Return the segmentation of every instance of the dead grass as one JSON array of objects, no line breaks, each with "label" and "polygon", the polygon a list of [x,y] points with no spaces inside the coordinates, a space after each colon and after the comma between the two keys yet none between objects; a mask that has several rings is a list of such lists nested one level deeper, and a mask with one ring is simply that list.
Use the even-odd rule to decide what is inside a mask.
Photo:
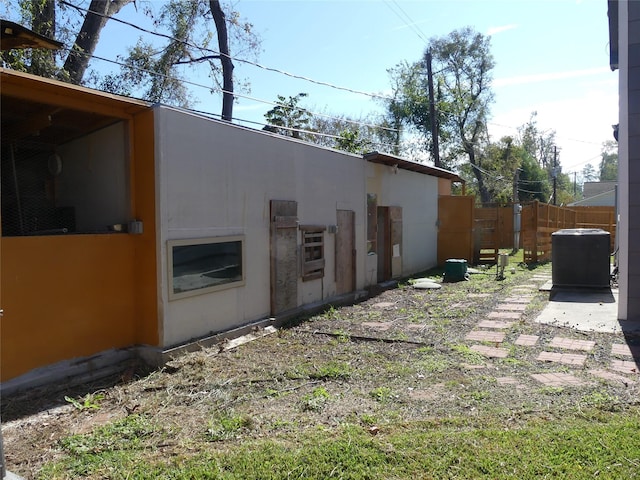
[{"label": "dead grass", "polygon": [[[538,294],[520,320],[507,330],[504,346],[510,350],[506,359],[488,359],[469,349],[473,343],[464,338],[504,298],[511,296],[519,285],[530,285],[533,274],[550,273],[549,265],[531,269],[521,267],[501,281],[495,281],[495,271],[473,276],[469,282],[444,284],[442,290],[416,290],[407,285],[386,291],[356,305],[327,309],[325,313],[308,318],[267,337],[223,353],[214,347],[178,358],[161,370],[149,372],[126,372],[124,377],[108,379],[103,383],[49,393],[45,390],[3,400],[3,430],[8,467],[27,478],[37,478],[45,464],[51,464],[73,456],[73,449],[108,450],[108,444],[84,445],[82,436],[104,427],[103,438],[115,426],[140,443],[139,455],[150,462],[193,455],[206,451],[224,451],[249,442],[275,437],[289,442],[321,426],[329,429],[352,423],[366,429],[392,424],[450,418],[487,419],[494,424],[507,421],[513,426],[533,416],[558,417],[582,407],[614,410],[638,403],[638,383],[606,382],[587,376],[587,369],[607,368],[611,344],[626,341],[619,334],[588,334],[598,345],[581,368],[541,363],[535,359],[544,344],[556,335],[586,339],[585,335],[568,329],[535,324],[531,321],[546,302],[544,294]],[[585,386],[549,389],[532,379],[530,373],[569,371],[586,380]],[[519,334],[540,335],[538,347],[520,347],[513,344]],[[497,380],[512,376],[516,383],[504,384]],[[64,400],[65,395],[75,399],[74,403]]]}]

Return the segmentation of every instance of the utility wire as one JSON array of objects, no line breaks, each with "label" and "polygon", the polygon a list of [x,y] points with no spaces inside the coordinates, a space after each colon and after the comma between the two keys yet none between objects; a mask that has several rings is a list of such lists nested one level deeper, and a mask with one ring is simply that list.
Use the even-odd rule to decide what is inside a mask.
[{"label": "utility wire", "polygon": [[344,87],[318,80],[284,71],[284,70],[266,66],[258,63],[224,54],[218,51],[209,48],[197,46],[190,43],[165,34],[146,29],[135,24],[99,12],[91,11],[70,3],[64,0],[60,0],[60,3],[86,13],[90,13],[105,18],[110,19],[149,34],[154,35],[174,41],[193,48],[220,56],[224,56],[232,60],[286,76],[335,89],[379,99],[392,100],[392,97],[353,89],[348,87]]},{"label": "utility wire", "polygon": [[[143,32],[177,42],[190,47],[219,56],[225,56],[232,60],[293,78],[347,92],[385,100],[393,100],[393,97],[353,89],[295,74],[247,60],[231,56],[209,48],[197,46],[183,40],[178,39],[170,35],[150,30],[130,22],[98,12],[92,11],[66,1],[60,0],[62,4],[82,12],[88,13],[118,22]],[[386,5],[422,40],[427,43],[425,36],[402,7],[395,0],[391,0],[402,14],[394,10],[389,2],[385,1]],[[226,92],[221,89],[194,83],[184,80],[180,80],[184,83],[225,93],[229,93],[238,97],[275,106],[280,104],[271,101],[263,100],[233,92]],[[307,112],[311,114],[371,127],[397,132],[399,130],[358,122],[350,121],[319,113]],[[128,67],[134,68],[115,61],[89,54],[90,57]],[[561,137],[567,140],[590,144],[600,144],[596,142]],[[487,124],[516,130],[519,128],[487,122]],[[438,110],[447,115],[453,115],[453,112]],[[73,53],[87,55],[74,49]],[[150,74],[155,73],[140,68]],[[408,21],[404,20],[402,13]],[[440,73],[446,69],[434,73]]]},{"label": "utility wire", "polygon": [[[401,6],[400,6],[396,0],[391,0],[391,2],[387,0],[384,2],[391,11],[409,28],[427,45],[428,41],[422,31]],[[392,6],[392,2],[396,6],[394,7]]]},{"label": "utility wire", "polygon": [[[228,92],[221,88],[202,84],[183,79],[178,79],[183,83],[196,87],[205,88],[210,91],[225,93],[229,93],[236,97],[274,106],[280,106],[281,104],[271,101],[257,98],[247,95],[234,92]],[[91,55],[66,48],[63,48],[65,51],[83,55],[99,60],[146,73],[150,75],[160,76],[169,79],[169,75],[134,66],[115,60],[110,59],[96,55]],[[305,109],[300,109],[310,115],[323,117],[331,120],[342,121],[346,123],[394,132],[398,132],[397,129],[390,128],[368,123],[338,117]]]}]

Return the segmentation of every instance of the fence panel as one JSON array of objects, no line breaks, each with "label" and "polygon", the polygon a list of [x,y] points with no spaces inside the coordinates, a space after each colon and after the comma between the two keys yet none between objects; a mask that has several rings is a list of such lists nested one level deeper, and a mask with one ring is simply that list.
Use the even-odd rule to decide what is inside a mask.
[{"label": "fence panel", "polygon": [[552,240],[552,233],[561,229],[574,228],[600,228],[607,231],[611,234],[611,252],[615,244],[615,207],[558,207],[535,201],[523,207],[522,216],[522,239],[525,263],[537,263],[551,260]]}]

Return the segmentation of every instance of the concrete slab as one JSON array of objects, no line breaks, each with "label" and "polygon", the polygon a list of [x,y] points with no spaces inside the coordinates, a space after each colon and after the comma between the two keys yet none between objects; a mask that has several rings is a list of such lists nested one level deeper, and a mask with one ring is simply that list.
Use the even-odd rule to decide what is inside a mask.
[{"label": "concrete slab", "polygon": [[555,290],[551,289],[549,303],[535,320],[537,323],[568,327],[583,331],[590,331],[616,333],[622,332],[627,333],[640,333],[640,322],[622,322],[617,319],[618,309],[618,290],[593,291],[587,290]]}]

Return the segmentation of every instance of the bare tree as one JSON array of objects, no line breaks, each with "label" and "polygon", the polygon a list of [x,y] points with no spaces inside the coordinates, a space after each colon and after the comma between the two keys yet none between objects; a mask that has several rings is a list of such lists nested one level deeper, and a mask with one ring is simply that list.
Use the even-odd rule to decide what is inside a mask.
[{"label": "bare tree", "polygon": [[80,84],[88,67],[91,58],[99,41],[100,35],[102,30],[106,24],[109,17],[116,14],[125,6],[134,0],[92,0],[90,4],[82,25],[71,50],[64,63],[63,70],[67,72],[70,83]]},{"label": "bare tree", "polygon": [[222,88],[223,92],[222,119],[228,121],[232,121],[233,101],[233,70],[234,68],[229,51],[229,45],[225,14],[222,9],[218,0],[210,0],[210,7],[216,28],[218,40],[218,44],[220,53],[220,60],[222,68],[223,84]]}]

